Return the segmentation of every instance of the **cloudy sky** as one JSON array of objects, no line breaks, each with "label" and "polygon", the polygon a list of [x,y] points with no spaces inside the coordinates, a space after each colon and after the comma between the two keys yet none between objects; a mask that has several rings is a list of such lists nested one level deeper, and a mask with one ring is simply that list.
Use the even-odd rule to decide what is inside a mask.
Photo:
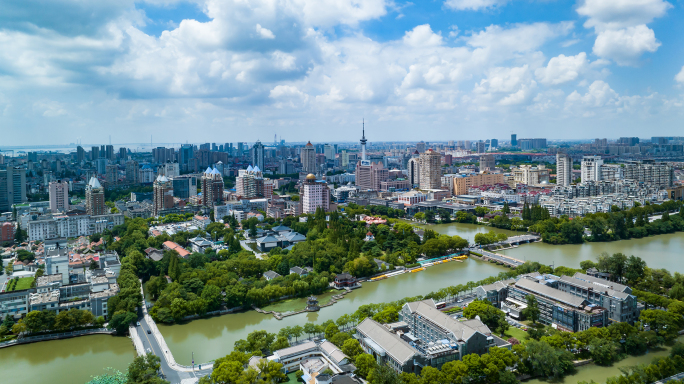
[{"label": "cloudy sky", "polygon": [[400,0],[144,0],[0,0],[0,145],[88,143],[106,142],[110,134],[114,143],[149,142],[151,134],[155,142],[203,142],[272,141],[274,133],[289,141],[358,141],[361,118],[365,118],[369,141],[507,138],[514,131],[521,137],[580,138],[684,134],[684,2],[680,0],[426,0],[409,2]]}]

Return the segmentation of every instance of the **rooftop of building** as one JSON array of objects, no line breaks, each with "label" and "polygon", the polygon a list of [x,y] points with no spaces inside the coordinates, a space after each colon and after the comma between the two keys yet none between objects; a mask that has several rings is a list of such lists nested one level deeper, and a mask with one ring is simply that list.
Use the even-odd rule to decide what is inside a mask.
[{"label": "rooftop of building", "polygon": [[45,275],[41,276],[36,279],[36,287],[41,287],[49,285],[55,282],[61,282],[62,280],[62,275],[61,273],[59,274]]},{"label": "rooftop of building", "polygon": [[57,303],[59,300],[60,294],[59,290],[51,290],[51,291],[40,293],[31,293],[29,297],[29,302],[30,300],[31,305],[35,305],[51,303]]},{"label": "rooftop of building", "polygon": [[565,304],[576,309],[582,309],[586,301],[586,299],[567,293],[546,285],[527,278],[521,278],[516,282],[515,286],[524,290],[528,291],[537,295],[545,297],[559,303]]},{"label": "rooftop of building", "polygon": [[410,312],[415,313],[428,320],[445,331],[453,334],[457,340],[469,340],[477,331],[487,336],[491,335],[491,330],[479,320],[474,319],[463,322],[458,321],[437,309],[432,299],[419,301],[404,304],[405,309],[407,306]]},{"label": "rooftop of building", "polygon": [[404,364],[416,355],[417,351],[410,346],[407,342],[403,340],[397,335],[392,333],[385,327],[370,318],[367,318],[357,326],[357,330],[368,339],[371,343],[366,342],[375,349],[375,345],[382,350],[375,352],[382,353],[383,351],[388,354],[398,362]]}]

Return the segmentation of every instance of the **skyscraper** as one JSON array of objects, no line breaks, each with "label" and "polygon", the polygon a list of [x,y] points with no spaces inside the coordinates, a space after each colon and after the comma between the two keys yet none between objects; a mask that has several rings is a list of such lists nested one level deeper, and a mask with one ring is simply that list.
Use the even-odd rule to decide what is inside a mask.
[{"label": "skyscraper", "polygon": [[315,175],[309,174],[306,178],[302,188],[303,189],[302,198],[302,213],[307,214],[315,213],[318,208],[322,208],[326,212],[330,210],[330,191],[326,182],[317,182]]},{"label": "skyscraper", "polygon": [[94,161],[100,158],[100,149],[98,146],[94,146],[92,147],[91,148],[91,161]]},{"label": "skyscraper", "polygon": [[153,184],[153,215],[157,217],[162,210],[171,208],[174,206],[173,191],[173,186],[171,180],[166,177],[167,176],[159,175]]},{"label": "skyscraper", "polygon": [[82,146],[78,146],[77,149],[77,162],[79,162],[79,163],[85,160],[85,152]]},{"label": "skyscraper", "polygon": [[115,160],[115,156],[114,149],[113,145],[106,145],[105,148],[105,159],[106,157],[109,161],[113,161]]},{"label": "skyscraper", "polygon": [[10,165],[5,169],[0,171],[0,212],[5,212],[10,211],[13,204],[19,204],[27,201],[26,192],[26,173],[24,169]]},{"label": "skyscraper", "polygon": [[517,140],[517,134],[511,134],[511,146],[515,147],[516,146],[518,145]]},{"label": "skyscraper", "polygon": [[118,166],[114,164],[111,164],[106,166],[106,173],[105,180],[108,188],[118,183]]},{"label": "skyscraper", "polygon": [[86,187],[85,193],[85,197],[86,213],[91,216],[98,215],[102,215],[106,213],[105,206],[104,189],[96,177],[91,177],[90,181]]},{"label": "skyscraper", "polygon": [[128,157],[128,153],[127,148],[123,147],[120,147],[118,156],[120,160],[121,165],[122,164],[126,161]]},{"label": "skyscraper", "polygon": [[259,169],[263,171],[265,168],[264,145],[259,141],[257,141],[252,148],[252,165],[259,167]]},{"label": "skyscraper", "polygon": [[480,140],[476,143],[476,147],[477,153],[482,153],[486,152],[486,143]]},{"label": "skyscraper", "polygon": [[336,150],[335,146],[329,144],[325,144],[324,147],[324,154],[326,158],[326,160],[334,160],[336,156]]},{"label": "skyscraper", "polygon": [[301,150],[300,157],[302,165],[302,171],[308,173],[316,173],[316,155],[314,146],[309,141]]},{"label": "skyscraper", "polygon": [[192,145],[190,144],[183,144],[179,150],[179,163],[182,167],[182,165],[186,165],[188,164],[190,159],[194,157],[194,149]]},{"label": "skyscraper", "polygon": [[69,210],[69,199],[68,195],[69,189],[68,183],[65,181],[54,181],[49,183],[49,195],[50,209],[53,213],[60,212],[64,212]]},{"label": "skyscraper", "polygon": [[418,152],[422,154],[423,153],[426,151],[426,143],[422,141],[416,144],[416,149]]},{"label": "skyscraper", "polygon": [[567,154],[562,152],[558,152],[556,156],[556,184],[559,186],[569,186],[572,181],[572,171],[573,167],[572,162],[572,158]]},{"label": "skyscraper", "polygon": [[137,184],[140,182],[139,175],[139,163],[134,160],[130,160],[126,162],[126,182],[130,184]]},{"label": "skyscraper", "polygon": [[212,207],[223,201],[224,184],[223,179],[219,171],[215,168],[207,168],[202,176],[201,183],[202,201],[202,205],[209,207]]},{"label": "skyscraper", "polygon": [[420,157],[413,157],[408,160],[407,169],[407,173],[408,179],[412,187],[420,183]]},{"label": "skyscraper", "polygon": [[441,189],[441,158],[440,154],[428,148],[424,153],[420,155],[420,189]]}]

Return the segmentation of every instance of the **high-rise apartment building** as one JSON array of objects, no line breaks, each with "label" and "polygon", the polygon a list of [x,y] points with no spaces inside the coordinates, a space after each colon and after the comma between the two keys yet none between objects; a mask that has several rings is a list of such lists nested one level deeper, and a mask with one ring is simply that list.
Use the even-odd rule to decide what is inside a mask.
[{"label": "high-rise apartment building", "polygon": [[207,168],[202,176],[201,181],[202,201],[202,205],[209,207],[213,207],[214,205],[219,204],[223,201],[224,184],[222,176],[216,168]]},{"label": "high-rise apartment building", "polygon": [[238,142],[237,145],[237,152],[236,156],[240,157],[241,156],[244,154],[245,148],[245,143],[241,142]]},{"label": "high-rise apartment building", "polygon": [[318,182],[314,174],[309,174],[306,179],[302,187],[302,214],[313,214],[320,207],[326,212],[330,210],[330,191],[325,181]]},{"label": "high-rise apartment building", "polygon": [[27,201],[26,192],[26,170],[10,165],[5,169],[0,170],[0,212],[9,212],[14,204],[20,204]]},{"label": "high-rise apartment building", "polygon": [[422,141],[416,144],[416,150],[421,154],[425,152],[426,150],[426,143]]},{"label": "high-rise apartment building", "polygon": [[118,183],[118,166],[114,164],[111,164],[106,166],[105,181],[108,188]]},{"label": "high-rise apartment building", "polygon": [[603,138],[603,139],[596,138],[593,145],[594,147],[599,148],[606,147],[608,144],[607,138]]},{"label": "high-rise apartment building", "polygon": [[265,162],[264,145],[258,140],[254,145],[251,150],[252,164],[257,167],[261,170],[265,170]]},{"label": "high-rise apartment building", "polygon": [[324,153],[326,160],[334,160],[336,156],[336,149],[334,145],[326,144],[324,146]]},{"label": "high-rise apartment building", "polygon": [[261,170],[257,167],[252,167],[251,165],[245,170],[240,170],[239,175],[236,179],[236,193],[240,198],[249,199],[260,197],[270,197],[270,195],[265,196],[264,187],[264,179]]},{"label": "high-rise apartment building", "polygon": [[100,154],[100,147],[96,146],[92,146],[94,147],[91,147],[91,161],[94,161],[101,157]]},{"label": "high-rise apartment building", "polygon": [[126,147],[121,147],[119,148],[118,157],[119,159],[121,164],[122,164],[127,160],[128,156],[128,151]]},{"label": "high-rise apartment building", "polygon": [[170,179],[163,175],[159,175],[153,184],[153,215],[158,216],[162,210],[173,208],[174,204],[173,185]]},{"label": "high-rise apartment building", "polygon": [[52,213],[61,212],[65,212],[69,210],[69,186],[67,181],[63,181],[54,181],[49,183],[49,195],[50,209]]},{"label": "high-rise apartment building", "polygon": [[383,166],[382,162],[374,163],[368,160],[363,160],[358,162],[357,163],[355,173],[355,182],[357,187],[362,190],[381,190],[381,182],[389,180],[389,170]]},{"label": "high-rise apartment building", "polygon": [[556,184],[559,186],[569,186],[572,182],[572,171],[573,167],[572,158],[566,153],[558,152],[556,156]]},{"label": "high-rise apartment building", "polygon": [[408,160],[407,167],[407,176],[408,180],[412,186],[417,186],[420,182],[420,157],[413,157]]},{"label": "high-rise apartment building", "polygon": [[534,185],[547,184],[549,181],[549,170],[542,165],[535,166],[527,165],[521,165],[517,168],[512,169],[514,184]]},{"label": "high-rise apartment building", "polygon": [[176,162],[168,162],[161,165],[160,165],[158,169],[158,173],[162,174],[168,178],[172,178],[176,177],[180,175],[180,168],[178,163]]},{"label": "high-rise apartment building", "polygon": [[491,170],[495,168],[496,161],[494,155],[480,155],[479,160],[479,167],[480,171]]},{"label": "high-rise apartment building", "polygon": [[130,160],[126,162],[126,182],[130,184],[137,184],[140,182],[139,171],[139,163],[134,160]]},{"label": "high-rise apartment building", "polygon": [[430,148],[420,155],[420,189],[441,189],[441,177],[442,173],[441,168],[441,155]]},{"label": "high-rise apartment building", "polygon": [[581,182],[584,183],[591,181],[598,181],[602,180],[601,173],[601,167],[603,163],[601,156],[584,156],[581,163]]},{"label": "high-rise apartment building", "polygon": [[657,162],[653,160],[644,160],[642,161],[630,161],[625,164],[624,173],[624,178],[627,180],[632,180],[655,186],[666,187],[670,187],[673,185],[674,177],[674,168],[663,162]]},{"label": "high-rise apartment building", "polygon": [[[159,147],[152,149],[153,158],[155,163],[162,164],[175,161],[175,150],[172,148]],[[188,155],[186,152],[186,156]]]},{"label": "high-rise apartment building", "polygon": [[183,199],[188,199],[192,197],[197,196],[197,177],[188,175],[184,175],[182,176],[177,176],[172,178],[173,196]]},{"label": "high-rise apartment building", "polygon": [[302,165],[302,171],[308,173],[316,173],[316,155],[314,146],[309,141],[301,150],[300,157]]},{"label": "high-rise apartment building", "polygon": [[77,149],[77,162],[81,163],[82,162],[85,160],[85,151],[82,146],[78,146]]},{"label": "high-rise apartment building", "polygon": [[192,145],[190,144],[182,144],[179,150],[179,163],[181,166],[186,165],[188,164],[190,160],[194,157],[194,149]]},{"label": "high-rise apartment building", "polygon": [[96,177],[91,177],[90,181],[86,187],[85,193],[85,197],[86,213],[92,216],[105,214],[107,212],[105,204],[104,189]]},{"label": "high-rise apartment building", "polygon": [[113,162],[115,159],[114,145],[106,145],[105,148],[105,158],[109,159],[108,160]]},{"label": "high-rise apartment building", "polygon": [[477,153],[482,153],[486,152],[486,143],[480,140],[476,144],[476,149]]},{"label": "high-rise apartment building", "polygon": [[349,164],[349,154],[346,150],[342,150],[340,154],[340,165],[343,167],[347,167]]}]

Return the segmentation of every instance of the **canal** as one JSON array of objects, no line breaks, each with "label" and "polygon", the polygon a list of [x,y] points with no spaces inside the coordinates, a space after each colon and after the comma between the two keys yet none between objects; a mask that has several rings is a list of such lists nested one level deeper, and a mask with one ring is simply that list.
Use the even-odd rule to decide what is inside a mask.
[{"label": "canal", "polygon": [[[392,301],[406,297],[426,294],[444,287],[479,280],[507,269],[471,259],[462,263],[452,262],[429,268],[421,272],[401,275],[377,282],[364,284],[363,288],[353,291],[338,303],[319,312],[292,316],[279,321],[272,317],[251,311],[192,321],[188,323],[159,327],[176,359],[180,364],[189,364],[194,351],[196,362],[204,362],[224,356],[232,350],[234,342],[255,330],[274,332],[285,326],[302,325],[307,322],[321,322],[354,312],[360,305]],[[134,357],[134,350],[129,339],[98,335],[65,340],[44,342],[0,349],[0,372],[4,373],[2,382],[11,384],[29,382],[48,377],[55,383],[84,383],[93,375],[101,374],[105,366],[124,370]],[[502,252],[516,258],[578,268],[580,261],[594,258],[602,252],[620,252],[641,257],[652,267],[684,272],[681,249],[684,249],[684,234],[677,233],[638,239],[614,242],[556,246],[539,243],[522,246]],[[492,230],[512,235],[520,233],[469,224],[452,223],[443,225],[431,225],[426,227],[443,234],[458,235],[472,242],[476,233]],[[589,366],[579,368],[577,374],[593,369],[597,370],[587,374],[595,380],[603,376],[597,372],[606,372],[607,377],[619,374],[618,369]],[[267,308],[282,311],[301,309],[305,306],[304,298],[273,305]],[[644,359],[647,363],[655,354],[645,357],[630,358],[617,364],[633,365],[632,359]],[[326,302],[331,294],[325,294],[321,301]]]},{"label": "canal", "polygon": [[[607,242],[560,245],[552,245],[540,242],[522,245],[516,248],[501,251],[501,253],[522,260],[532,260],[548,265],[563,266],[578,268],[581,261],[588,260],[596,261],[596,257],[604,252],[611,254],[621,252],[628,256],[632,255],[640,257],[652,268],[665,268],[672,272],[684,272],[684,232],[675,232],[677,233],[658,235],[644,238]],[[510,236],[518,235],[522,232],[516,232],[478,225],[453,223],[423,226],[423,228],[432,229],[441,234],[458,235],[473,242],[475,234],[492,230],[498,233],[504,233]]]},{"label": "canal", "polygon": [[124,372],[135,357],[135,352],[130,338],[105,335],[92,335],[75,338],[41,342],[0,349],[0,381],[4,384],[46,383],[57,384],[83,384],[90,380],[92,376],[100,375],[105,372],[104,368],[110,367]]},{"label": "canal", "polygon": [[[406,297],[426,294],[444,287],[481,279],[497,274],[508,269],[493,264],[468,259],[464,262],[454,261],[428,268],[421,272],[404,274],[377,282],[365,282],[362,288],[355,290],[333,306],[323,308],[318,312],[295,315],[277,321],[273,316],[250,311],[203,319],[194,320],[186,324],[179,324],[168,326],[158,325],[177,362],[189,365],[193,351],[197,362],[205,362],[225,355],[232,351],[235,341],[246,337],[248,333],[258,329],[274,333],[286,326],[302,325],[309,321],[318,323],[331,319],[335,319],[346,313],[353,313],[360,305],[393,301]],[[301,309],[305,307],[305,299],[303,298],[265,308],[283,311]],[[327,293],[322,301],[327,301]]]}]

